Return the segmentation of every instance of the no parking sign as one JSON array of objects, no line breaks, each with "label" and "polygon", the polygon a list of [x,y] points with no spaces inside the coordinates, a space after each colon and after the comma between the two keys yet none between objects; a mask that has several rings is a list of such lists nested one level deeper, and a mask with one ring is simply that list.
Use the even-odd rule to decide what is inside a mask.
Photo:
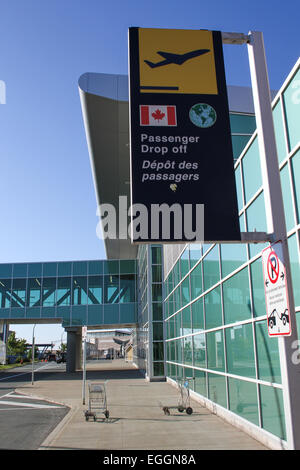
[{"label": "no parking sign", "polygon": [[262,259],[264,282],[266,306],[267,312],[268,330],[269,336],[289,336],[291,332],[290,312],[289,307],[287,286],[286,279],[286,272],[281,242],[278,242],[265,249],[262,253]]}]

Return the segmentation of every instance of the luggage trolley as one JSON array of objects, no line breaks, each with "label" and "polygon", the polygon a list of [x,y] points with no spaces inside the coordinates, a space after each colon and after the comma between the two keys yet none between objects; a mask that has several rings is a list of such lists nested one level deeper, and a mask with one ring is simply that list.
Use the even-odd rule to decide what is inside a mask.
[{"label": "luggage trolley", "polygon": [[180,412],[182,412],[186,411],[187,414],[190,415],[194,412],[190,405],[190,389],[189,382],[194,379],[192,377],[190,378],[186,378],[178,379],[177,381],[177,385],[180,392],[180,396],[179,397],[177,406],[163,406],[163,410],[165,415],[170,415],[170,409],[176,409]]},{"label": "luggage trolley", "polygon": [[88,386],[89,398],[89,405],[88,409],[85,413],[86,422],[92,416],[95,422],[99,414],[99,413],[103,413],[106,419],[110,418],[109,417],[109,410],[107,409],[106,386],[107,381],[103,382],[89,382]]}]

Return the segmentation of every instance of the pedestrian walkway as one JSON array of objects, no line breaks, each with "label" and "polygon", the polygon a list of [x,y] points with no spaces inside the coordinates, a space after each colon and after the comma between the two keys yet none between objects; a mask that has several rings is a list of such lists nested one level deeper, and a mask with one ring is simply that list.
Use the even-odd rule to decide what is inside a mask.
[{"label": "pedestrian walkway", "polygon": [[63,371],[53,371],[53,377],[39,380],[32,385],[28,384],[17,389],[17,392],[38,396],[53,402],[68,405],[70,409],[69,413],[43,443],[39,449],[68,450],[96,450],[100,449],[111,450],[219,450],[224,449],[239,450],[268,450],[264,446],[243,432],[227,423],[192,399],[193,414],[180,413],[176,410],[171,410],[170,417],[164,414],[161,406],[176,405],[178,401],[178,390],[167,382],[147,382],[136,368],[122,360],[115,360],[87,365],[87,381],[107,381],[107,399],[110,419],[101,418],[95,422],[92,420],[86,421],[85,412],[88,407],[88,390],[86,386],[86,404],[83,404],[82,379],[82,372],[67,374]]}]

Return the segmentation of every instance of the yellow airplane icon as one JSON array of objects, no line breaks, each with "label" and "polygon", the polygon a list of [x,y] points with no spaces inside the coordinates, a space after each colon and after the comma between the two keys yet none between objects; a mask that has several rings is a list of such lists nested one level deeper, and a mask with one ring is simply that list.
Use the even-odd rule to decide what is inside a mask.
[{"label": "yellow airplane icon", "polygon": [[213,39],[212,31],[198,30],[175,30],[144,28],[139,28],[139,52],[140,74],[140,91],[143,93],[168,93],[191,94],[218,94]]}]

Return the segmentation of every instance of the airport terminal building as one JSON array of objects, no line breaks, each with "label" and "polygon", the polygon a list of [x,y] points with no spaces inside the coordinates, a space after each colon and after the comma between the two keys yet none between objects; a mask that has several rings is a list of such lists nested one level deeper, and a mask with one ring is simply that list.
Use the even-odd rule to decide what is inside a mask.
[{"label": "airport terminal building", "polygon": [[[167,380],[172,382],[185,377],[192,378],[190,384],[194,397],[224,418],[274,448],[285,448],[289,426],[285,411],[281,365],[277,338],[271,338],[268,334],[261,253],[268,244],[150,244],[132,245],[129,238],[113,239],[105,239],[106,260],[0,265],[0,318],[3,324],[27,322],[61,322],[68,332],[68,370],[72,371],[80,365],[81,327],[86,325],[90,328],[133,328],[135,332],[133,346],[133,359],[148,380]],[[130,200],[129,116],[128,109],[128,76],[87,73],[79,78],[79,89],[97,202],[119,205],[119,196],[126,196]],[[273,94],[272,107],[285,212],[298,329],[300,328],[300,267],[299,263],[300,207],[300,148],[299,144],[300,64],[298,60],[279,91]],[[229,109],[241,232],[267,232],[266,216],[254,111],[251,90],[247,88],[228,86]]]}]

